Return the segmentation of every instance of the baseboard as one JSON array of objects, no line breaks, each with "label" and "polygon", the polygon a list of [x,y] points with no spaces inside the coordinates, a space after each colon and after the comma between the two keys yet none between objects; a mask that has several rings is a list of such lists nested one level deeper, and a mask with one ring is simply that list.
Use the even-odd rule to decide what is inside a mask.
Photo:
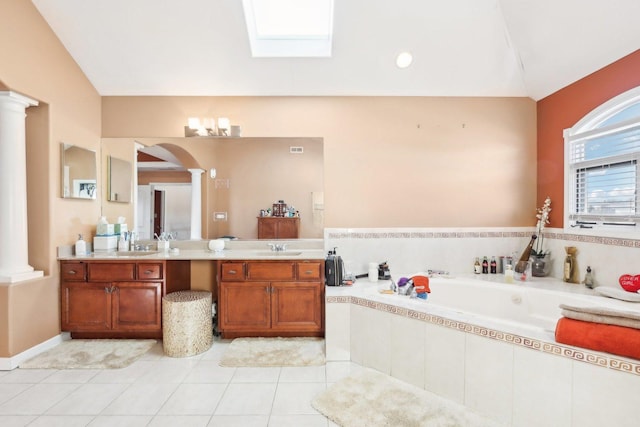
[{"label": "baseboard", "polygon": [[64,341],[70,339],[70,333],[64,332],[47,340],[14,356],[6,358],[0,357],[0,371],[6,371],[15,369],[23,362],[45,351],[58,345]]}]

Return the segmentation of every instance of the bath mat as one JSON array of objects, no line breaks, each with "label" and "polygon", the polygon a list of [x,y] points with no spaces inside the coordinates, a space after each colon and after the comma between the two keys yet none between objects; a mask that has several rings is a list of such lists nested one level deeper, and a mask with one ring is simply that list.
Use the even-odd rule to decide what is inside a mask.
[{"label": "bath mat", "polygon": [[312,366],[325,364],[324,339],[320,338],[303,338],[299,337],[290,338],[274,337],[276,338],[238,338],[233,340],[225,352],[219,366],[236,367],[264,367],[287,366]]},{"label": "bath mat", "polygon": [[99,339],[92,340],[72,339],[61,343],[57,346],[34,357],[20,364],[19,368],[26,369],[114,369],[126,367],[150,350],[157,340]]},{"label": "bath mat", "polygon": [[343,379],[332,385],[313,399],[312,406],[332,421],[343,427],[374,427],[383,426],[406,427],[431,426],[490,427],[503,425],[480,416],[461,405],[438,396],[432,393],[370,369],[364,369]]}]

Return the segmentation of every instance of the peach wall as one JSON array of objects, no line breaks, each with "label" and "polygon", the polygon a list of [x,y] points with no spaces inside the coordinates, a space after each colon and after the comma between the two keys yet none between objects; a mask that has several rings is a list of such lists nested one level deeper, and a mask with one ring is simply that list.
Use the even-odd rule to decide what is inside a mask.
[{"label": "peach wall", "polygon": [[226,116],[242,127],[243,137],[322,137],[324,142],[325,227],[405,227],[530,226],[535,224],[536,158],[536,114],[534,101],[523,98],[357,97],[103,97],[102,137],[181,137],[188,117]]},{"label": "peach wall", "polygon": [[537,199],[537,206],[541,206],[545,198],[548,194],[554,200],[550,227],[563,227],[564,213],[564,144],[563,133],[564,129],[570,128],[584,116],[606,101],[624,92],[640,85],[640,49],[633,53],[570,85],[539,101],[537,105],[538,122],[537,127],[538,162],[537,171],[538,180]]},{"label": "peach wall", "polygon": [[4,314],[0,318],[0,358],[13,356],[58,334],[59,330],[59,286],[56,247],[65,244],[71,244],[79,233],[90,234],[100,211],[100,201],[60,199],[60,142],[76,144],[99,152],[101,111],[100,96],[54,34],[30,1],[18,0],[3,0],[0,4],[1,23],[0,28],[0,79],[6,87],[40,101],[40,106],[27,109],[27,190],[29,237],[29,263],[46,274],[44,278],[16,284],[0,284],[0,311]]}]

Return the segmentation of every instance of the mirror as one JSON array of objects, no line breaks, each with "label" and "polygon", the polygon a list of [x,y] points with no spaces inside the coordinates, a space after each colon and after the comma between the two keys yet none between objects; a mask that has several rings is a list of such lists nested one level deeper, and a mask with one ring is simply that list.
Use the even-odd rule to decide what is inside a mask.
[{"label": "mirror", "polygon": [[127,203],[131,202],[132,182],[132,167],[130,162],[110,156],[108,158],[108,198],[107,196],[108,201],[115,202]]},{"label": "mirror", "polygon": [[[258,218],[261,210],[271,208],[276,201],[282,200],[300,212],[300,238],[323,238],[323,139],[315,137],[271,137],[213,138],[203,137],[198,138],[144,138],[135,140],[146,147],[142,151],[150,159],[142,161],[138,154],[137,229],[140,236],[152,237],[157,228],[150,232],[148,224],[163,220],[165,232],[178,231],[180,240],[186,237],[190,216],[190,203],[179,197],[172,203],[172,189],[191,184],[191,175],[186,168],[202,168],[203,213],[206,217],[202,231],[204,240],[228,235],[243,239],[258,239]],[[163,205],[156,213],[154,205],[159,199]],[[174,204],[179,204],[179,210],[171,210]],[[164,166],[157,166],[160,159],[164,160]],[[180,212],[182,216],[178,217],[170,212]],[[162,190],[160,198],[155,190]],[[162,154],[158,147],[168,151]],[[210,172],[215,168],[215,176]],[[145,229],[138,228],[141,223]]]},{"label": "mirror", "polygon": [[63,198],[92,199],[96,199],[97,193],[97,173],[96,152],[88,149],[65,143],[61,143],[61,193]]}]

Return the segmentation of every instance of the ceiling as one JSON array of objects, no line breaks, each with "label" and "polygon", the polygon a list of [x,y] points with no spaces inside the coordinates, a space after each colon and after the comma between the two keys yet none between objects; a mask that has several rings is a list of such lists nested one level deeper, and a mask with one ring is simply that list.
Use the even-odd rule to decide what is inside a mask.
[{"label": "ceiling", "polygon": [[[252,58],[241,0],[31,0],[101,95],[292,96],[354,95],[443,96],[526,96],[538,100],[638,49],[640,40],[640,1],[634,0],[452,0],[335,0],[332,56],[328,58]],[[395,66],[395,56],[405,50],[413,52],[413,64],[406,70]]]}]

